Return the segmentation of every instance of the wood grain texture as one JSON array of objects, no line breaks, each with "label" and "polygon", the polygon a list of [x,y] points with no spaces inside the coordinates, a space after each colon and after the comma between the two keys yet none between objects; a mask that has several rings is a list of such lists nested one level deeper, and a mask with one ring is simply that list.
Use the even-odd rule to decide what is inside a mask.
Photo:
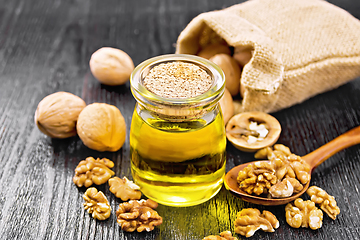
[{"label": "wood grain texture", "polygon": [[[78,137],[61,140],[51,139],[42,134],[34,124],[33,116],[38,102],[47,95],[57,91],[67,91],[82,97],[87,103],[104,102],[118,106],[125,118],[128,133],[135,102],[129,90],[129,83],[118,87],[110,87],[99,84],[90,73],[88,62],[92,53],[102,46],[121,48],[133,58],[135,65],[150,57],[175,52],[174,44],[179,34],[194,17],[203,12],[221,9],[242,1],[190,0],[179,1],[171,0],[98,1],[78,0],[54,1],[0,0],[0,233],[1,239],[120,239],[124,240],[139,239],[176,239],[195,240],[227,230],[234,232],[233,222],[238,211],[245,207],[255,207],[273,212],[280,220],[280,228],[274,233],[257,232],[254,238],[269,239],[360,239],[360,146],[354,146],[335,155],[318,167],[312,175],[311,184],[317,185],[336,197],[341,213],[335,221],[325,215],[322,228],[315,231],[308,229],[292,229],[285,221],[284,206],[270,207],[256,206],[235,198],[223,188],[217,196],[205,203],[195,207],[177,208],[160,205],[157,210],[165,222],[150,233],[127,233],[122,231],[116,222],[115,213],[120,200],[110,193],[107,184],[98,187],[109,199],[113,213],[107,221],[96,221],[82,208],[84,188],[77,188],[72,181],[74,170],[79,161],[89,156],[106,157],[114,161],[116,175],[131,177],[129,155],[129,140],[128,135],[123,148],[114,153],[93,151],[84,146]],[[283,130],[279,142],[289,146],[295,154],[303,155],[319,147],[344,132],[360,124],[360,79],[356,79],[336,89],[317,96],[301,104],[273,114],[281,123]],[[227,170],[236,165],[252,160],[252,154],[240,152],[229,143],[227,147]],[[329,1],[347,10],[356,17],[360,19],[360,2],[355,0],[333,0]]]}]

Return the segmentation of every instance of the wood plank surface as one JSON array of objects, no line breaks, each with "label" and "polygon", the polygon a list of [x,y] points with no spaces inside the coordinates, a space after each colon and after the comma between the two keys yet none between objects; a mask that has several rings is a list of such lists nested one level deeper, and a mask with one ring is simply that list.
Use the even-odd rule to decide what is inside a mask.
[{"label": "wood plank surface", "polygon": [[[341,213],[335,221],[324,215],[323,227],[315,231],[305,228],[295,229],[286,224],[284,206],[266,207],[250,204],[234,197],[224,188],[210,201],[194,207],[178,208],[160,205],[157,210],[165,222],[152,232],[130,233],[122,231],[116,221],[115,212],[121,200],[116,198],[109,190],[107,184],[98,187],[109,199],[112,209],[112,216],[106,221],[95,221],[84,209],[82,196],[86,189],[76,187],[72,180],[77,163],[89,156],[110,158],[115,164],[114,170],[117,176],[131,177],[129,154],[129,133],[122,149],[115,153],[94,151],[84,146],[78,136],[62,140],[49,138],[41,133],[34,123],[34,114],[38,103],[47,95],[59,91],[66,91],[82,97],[86,103],[105,102],[117,106],[124,116],[129,132],[135,101],[130,91],[129,83],[116,87],[103,86],[92,76],[88,64],[91,54],[103,45],[119,48],[131,55],[135,65],[149,58],[176,51],[174,45],[179,34],[194,17],[203,12],[225,8],[242,1],[190,0],[179,1],[171,0],[96,1],[82,0],[52,1],[0,0],[0,239],[125,239],[167,239],[193,240],[228,230],[234,234],[234,222],[237,212],[246,207],[254,207],[271,211],[278,217],[281,226],[274,233],[256,232],[253,239],[360,239],[360,146],[354,146],[335,155],[318,167],[312,175],[311,184],[323,188],[336,198]],[[283,129],[279,142],[289,146],[294,153],[303,155],[314,150],[342,133],[360,124],[360,79],[358,78],[334,90],[321,94],[295,106],[272,114],[280,121]],[[227,170],[239,164],[252,160],[254,155],[238,151],[229,143],[227,147]],[[360,2],[356,0],[333,0],[329,2],[343,8],[359,19],[360,15]],[[238,239],[245,238],[237,234]]]}]

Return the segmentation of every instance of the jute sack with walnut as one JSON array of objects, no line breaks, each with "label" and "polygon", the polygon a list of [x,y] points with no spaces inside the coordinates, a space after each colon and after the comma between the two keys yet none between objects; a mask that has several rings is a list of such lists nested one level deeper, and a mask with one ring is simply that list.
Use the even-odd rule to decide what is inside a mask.
[{"label": "jute sack with walnut", "polygon": [[320,93],[336,88],[360,75],[360,21],[345,11],[325,1],[319,0],[252,0],[217,11],[203,13],[193,19],[178,37],[176,53],[191,54],[196,54],[209,44],[225,41],[229,46],[240,49],[253,48],[253,53],[249,62],[244,66],[240,80],[243,92],[241,111],[253,111],[274,112],[292,106]]}]

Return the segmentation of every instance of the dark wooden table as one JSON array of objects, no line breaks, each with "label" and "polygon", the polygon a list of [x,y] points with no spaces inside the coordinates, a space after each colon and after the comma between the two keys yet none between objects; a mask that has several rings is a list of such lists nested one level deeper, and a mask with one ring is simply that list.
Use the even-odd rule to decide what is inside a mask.
[{"label": "dark wooden table", "polygon": [[[72,181],[74,170],[79,161],[89,156],[106,157],[114,161],[116,175],[131,178],[129,156],[129,141],[128,136],[122,149],[114,153],[93,151],[84,146],[78,137],[61,140],[51,139],[40,132],[34,123],[33,117],[37,105],[46,95],[59,91],[67,91],[82,97],[87,103],[104,102],[117,106],[124,116],[129,130],[135,101],[130,92],[128,83],[124,86],[110,87],[99,84],[90,72],[88,63],[92,52],[103,46],[117,47],[125,51],[133,58],[135,65],[151,57],[176,51],[174,45],[179,34],[192,18],[203,12],[223,8],[239,2],[234,0],[224,2],[215,0],[157,1],[138,0],[130,1],[109,0],[103,1],[75,0],[70,1],[20,0],[6,1],[0,0],[0,239],[190,239],[198,239],[227,230],[234,232],[233,222],[238,211],[246,207],[255,207],[273,212],[280,220],[280,227],[274,233],[256,232],[253,238],[272,239],[360,239],[360,146],[355,146],[336,154],[314,171],[311,183],[324,189],[336,198],[341,213],[335,221],[324,215],[322,228],[315,231],[303,228],[293,229],[286,223],[284,206],[268,207],[253,205],[235,198],[224,187],[218,195],[206,203],[193,207],[179,208],[159,206],[157,210],[164,220],[163,224],[150,233],[124,233],[115,221],[115,212],[120,201],[104,186],[99,187],[108,197],[113,210],[111,218],[104,221],[96,221],[82,208],[84,188],[77,188]],[[344,132],[360,124],[360,78],[354,80],[334,90],[317,96],[303,103],[273,114],[280,122],[283,129],[279,142],[289,146],[295,154],[304,155],[329,141]],[[228,143],[227,152],[227,170],[236,165],[252,160],[252,154],[244,154]],[[360,19],[360,0],[332,0],[331,2],[347,10],[356,17]]]}]

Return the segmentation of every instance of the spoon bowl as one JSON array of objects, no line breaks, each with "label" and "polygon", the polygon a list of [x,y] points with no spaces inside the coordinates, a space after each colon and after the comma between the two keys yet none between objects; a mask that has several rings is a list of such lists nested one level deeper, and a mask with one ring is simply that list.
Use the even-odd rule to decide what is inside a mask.
[{"label": "spoon bowl", "polygon": [[[317,149],[301,158],[310,165],[310,176],[314,169],[330,157],[342,150],[360,143],[360,125],[339,136]],[[283,205],[293,201],[301,196],[308,188],[310,184],[310,180],[305,184],[301,192],[295,194],[289,197],[283,198],[267,198],[249,194],[241,190],[237,181],[237,178],[239,171],[243,170],[248,164],[252,164],[254,162],[249,162],[234,167],[226,174],[224,179],[225,187],[229,190],[231,194],[244,200],[245,201],[260,205],[270,206]],[[265,160],[264,162],[270,162]]]}]

